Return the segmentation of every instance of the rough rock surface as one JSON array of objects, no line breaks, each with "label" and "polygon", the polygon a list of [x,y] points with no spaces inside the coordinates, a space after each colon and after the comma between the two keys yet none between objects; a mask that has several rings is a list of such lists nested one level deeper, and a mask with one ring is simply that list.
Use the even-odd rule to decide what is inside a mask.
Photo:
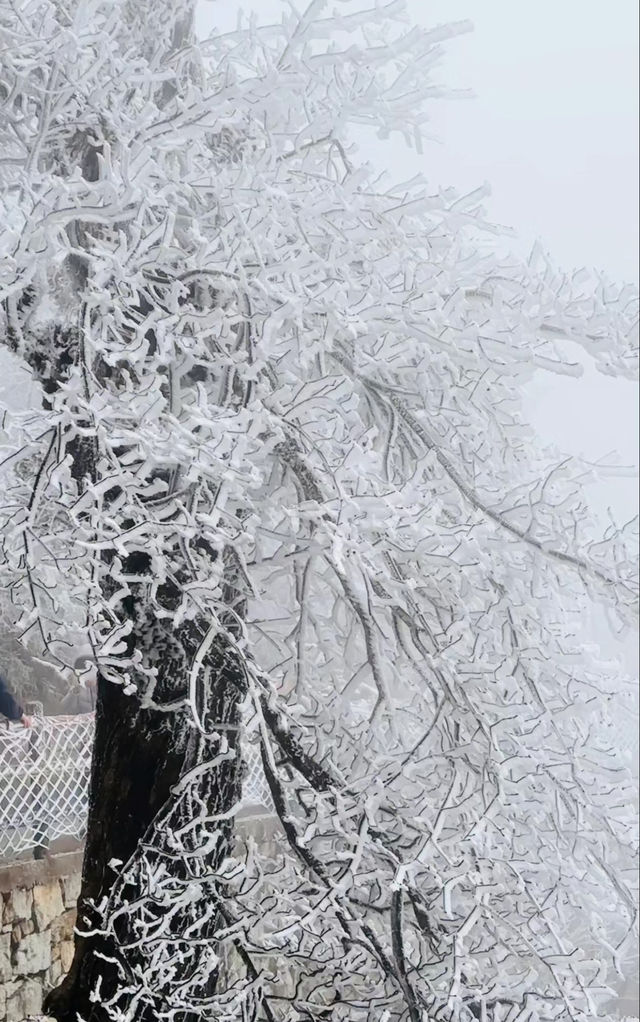
[{"label": "rough rock surface", "polygon": [[73,954],[73,932],[76,914],[75,908],[80,886],[81,857],[77,852],[46,861],[17,863],[0,869],[0,1022],[49,1022],[48,1017],[41,1014],[43,997],[50,988],[57,984],[70,965]]}]

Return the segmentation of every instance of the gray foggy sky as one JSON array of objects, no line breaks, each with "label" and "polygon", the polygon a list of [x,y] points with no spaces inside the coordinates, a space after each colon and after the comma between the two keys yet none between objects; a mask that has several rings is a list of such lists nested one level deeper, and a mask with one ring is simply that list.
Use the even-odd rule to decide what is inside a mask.
[{"label": "gray foggy sky", "polygon": [[476,99],[434,105],[433,125],[443,144],[430,147],[424,163],[432,176],[469,190],[479,181],[488,180],[494,190],[489,205],[496,220],[516,227],[526,246],[540,235],[557,260],[569,268],[575,265],[595,266],[616,278],[638,281],[637,223],[638,219],[638,104],[637,71],[638,5],[636,0],[536,0],[535,4],[518,0],[409,0],[409,10],[421,22],[471,19],[475,31],[450,42],[442,66],[442,79],[451,86],[473,88]]}]

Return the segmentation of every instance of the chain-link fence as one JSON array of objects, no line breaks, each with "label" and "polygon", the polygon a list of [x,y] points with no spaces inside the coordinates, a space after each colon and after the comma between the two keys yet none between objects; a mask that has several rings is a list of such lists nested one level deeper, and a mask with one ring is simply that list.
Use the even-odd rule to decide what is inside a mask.
[{"label": "chain-link fence", "polygon": [[[85,834],[88,803],[88,791],[94,724],[94,714],[50,717],[34,716],[33,728],[27,729],[17,725],[0,725],[0,860],[6,860],[33,849],[45,848],[53,841],[62,837],[82,840]],[[245,753],[246,771],[243,786],[243,804],[268,816],[274,809],[264,775],[259,750],[249,733]]]},{"label": "chain-link fence", "polygon": [[93,731],[93,714],[70,717],[35,717],[33,727],[28,730],[11,724],[0,728],[0,860],[37,847],[47,847],[50,842],[61,837],[83,838],[86,824],[88,787]]}]

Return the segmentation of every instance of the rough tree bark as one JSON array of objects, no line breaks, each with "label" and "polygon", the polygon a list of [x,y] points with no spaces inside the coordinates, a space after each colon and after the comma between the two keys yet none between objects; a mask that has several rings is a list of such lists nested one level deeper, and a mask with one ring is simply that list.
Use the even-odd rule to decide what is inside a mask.
[{"label": "rough tree bark", "polygon": [[[108,865],[113,858],[128,863],[152,822],[170,802],[173,788],[196,758],[197,737],[187,729],[187,713],[176,713],[168,726],[167,713],[139,708],[119,687],[100,677],[87,838],[78,913],[78,930],[95,925],[96,914],[92,907],[110,894],[114,874]],[[90,1000],[99,978],[103,999],[114,994],[118,971],[104,959],[118,956],[118,933],[107,935],[77,936],[74,959],[67,977],[46,999],[45,1010],[60,1022],[76,1022],[78,1015],[88,1022],[100,1022],[107,1017],[102,1007]],[[205,719],[227,724],[232,746],[239,722],[239,706],[245,691],[241,672],[232,657],[217,648],[207,659],[211,672],[211,702]],[[208,800],[213,813],[228,810],[239,795],[239,761],[237,757],[221,764],[209,780]],[[169,657],[166,662],[167,675],[177,671],[184,680],[186,660],[193,647],[189,636],[171,636],[185,648],[185,663]],[[231,847],[231,823],[226,827],[227,847],[217,847],[208,864],[213,867]],[[151,1006],[140,1017],[140,1022],[151,1022],[156,1017]]]}]

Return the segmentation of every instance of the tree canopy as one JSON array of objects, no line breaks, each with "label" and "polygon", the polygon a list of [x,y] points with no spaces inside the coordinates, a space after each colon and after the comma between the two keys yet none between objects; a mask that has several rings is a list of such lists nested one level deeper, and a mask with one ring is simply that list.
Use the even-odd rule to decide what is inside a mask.
[{"label": "tree canopy", "polygon": [[[266,28],[251,20],[231,33],[196,42],[187,3],[92,0],[2,0],[0,291],[3,339],[40,382],[43,411],[5,414],[2,579],[22,641],[65,672],[84,650],[98,663],[101,685],[119,688],[134,723],[151,708],[185,757],[179,781],[126,862],[112,861],[108,895],[86,908],[83,926],[110,936],[104,968],[116,977],[91,994],[100,1019],[218,1020],[584,1020],[602,1017],[611,976],[621,969],[636,923],[629,778],[613,742],[608,710],[625,695],[629,680],[571,638],[587,601],[600,600],[625,624],[635,615],[635,523],[611,524],[602,535],[582,493],[594,467],[540,448],[520,414],[521,388],[534,371],[580,373],[569,352],[578,343],[606,374],[636,375],[638,291],[582,272],[562,273],[539,249],[526,261],[495,256],[478,194],[435,193],[420,179],[387,186],[361,161],[348,135],[352,124],[419,146],[429,103],[443,92],[431,76],[451,27],[424,32],[406,24],[396,0],[363,12],[348,2],[332,13],[320,0]],[[266,779],[283,834],[278,856],[228,837],[238,807],[248,718],[256,729]]]}]

